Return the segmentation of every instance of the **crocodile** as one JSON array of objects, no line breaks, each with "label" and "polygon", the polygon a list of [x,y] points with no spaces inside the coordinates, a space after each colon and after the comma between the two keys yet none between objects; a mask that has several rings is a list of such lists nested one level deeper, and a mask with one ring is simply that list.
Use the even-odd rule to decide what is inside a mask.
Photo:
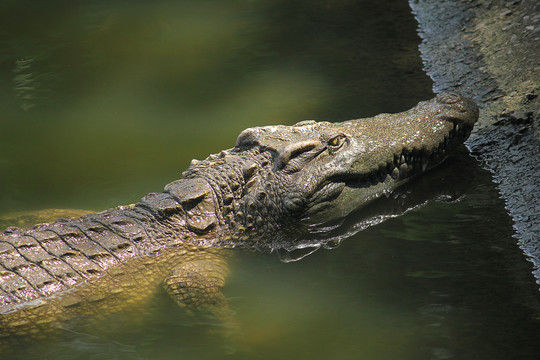
[{"label": "crocodile", "polygon": [[293,248],[311,232],[343,217],[393,190],[415,176],[439,164],[469,136],[478,117],[478,107],[470,100],[454,93],[443,93],[404,112],[333,123],[308,120],[289,126],[281,125],[249,128],[240,133],[234,147],[199,161],[194,159],[181,178],[166,185],[163,192],[146,194],[137,204],[121,206],[75,219],[62,218],[27,229],[9,227],[0,237],[0,337],[39,335],[46,327],[68,319],[105,315],[131,308],[144,309],[154,294],[163,287],[179,305],[190,311],[201,311],[223,318],[229,311],[222,291],[228,272],[226,249],[241,247],[264,251]]}]

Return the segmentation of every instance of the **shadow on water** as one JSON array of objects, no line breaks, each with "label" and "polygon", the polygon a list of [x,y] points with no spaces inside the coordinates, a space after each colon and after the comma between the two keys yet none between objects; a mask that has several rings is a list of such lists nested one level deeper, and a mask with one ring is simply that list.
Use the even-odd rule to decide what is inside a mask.
[{"label": "shadow on water", "polygon": [[[191,159],[232,147],[239,131],[250,126],[291,123],[308,118],[338,120],[403,110],[431,96],[431,82],[421,71],[415,23],[406,1],[151,1],[116,1],[85,2],[4,1],[0,6],[0,193],[0,213],[48,208],[80,208],[97,210],[131,202],[177,178]],[[364,210],[346,217],[340,227],[312,238],[322,249],[286,265],[275,255],[237,251],[226,293],[244,334],[234,354],[212,325],[197,323],[160,292],[145,313],[108,316],[97,329],[66,325],[62,336],[13,348],[16,358],[33,359],[401,359],[539,359],[539,297],[527,263],[512,239],[511,223],[489,177],[462,151],[438,168]],[[281,254],[282,260],[295,260],[307,252]]]}]

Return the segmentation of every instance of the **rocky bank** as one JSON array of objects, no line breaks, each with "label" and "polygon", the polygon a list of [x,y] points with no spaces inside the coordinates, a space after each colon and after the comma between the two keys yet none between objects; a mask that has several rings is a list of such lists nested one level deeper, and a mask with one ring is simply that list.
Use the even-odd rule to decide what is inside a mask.
[{"label": "rocky bank", "polygon": [[434,80],[434,92],[454,91],[475,99],[481,108],[479,122],[467,143],[472,154],[481,162],[482,166],[491,171],[502,196],[505,200],[507,209],[514,222],[515,237],[525,256],[533,262],[535,277],[540,285],[540,70],[540,2],[533,0],[510,1],[494,0],[410,0],[410,4],[419,24],[419,32],[422,39],[420,49],[427,74]]}]

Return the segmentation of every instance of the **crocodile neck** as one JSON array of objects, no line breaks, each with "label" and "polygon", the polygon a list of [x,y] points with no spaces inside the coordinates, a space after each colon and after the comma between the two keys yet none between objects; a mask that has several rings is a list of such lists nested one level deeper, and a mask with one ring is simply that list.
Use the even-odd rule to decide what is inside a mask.
[{"label": "crocodile neck", "polygon": [[284,185],[274,172],[276,155],[275,151],[262,147],[257,147],[244,151],[240,151],[235,147],[210,156],[204,160],[193,160],[191,166],[182,174],[187,181],[193,181],[198,180],[207,182],[212,190],[213,198],[215,202],[215,213],[218,223],[216,230],[213,234],[213,245],[230,247],[241,246],[262,250],[268,249],[260,244],[270,243],[276,239],[284,237],[291,239],[305,233],[305,227],[294,218],[300,215],[286,210],[289,205],[286,199],[280,198],[278,188]]}]

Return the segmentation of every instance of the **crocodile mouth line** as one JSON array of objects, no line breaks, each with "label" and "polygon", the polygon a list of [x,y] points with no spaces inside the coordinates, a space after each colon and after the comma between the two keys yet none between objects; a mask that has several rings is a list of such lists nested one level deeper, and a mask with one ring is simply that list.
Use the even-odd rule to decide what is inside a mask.
[{"label": "crocodile mouth line", "polygon": [[458,124],[454,119],[446,119],[452,121],[454,125],[452,130],[447,134],[437,147],[429,149],[421,149],[415,148],[411,150],[407,149],[403,149],[400,154],[395,154],[392,160],[387,162],[385,166],[381,166],[368,173],[338,175],[331,180],[333,182],[342,182],[348,187],[356,188],[373,186],[390,180],[397,181],[406,180],[426,171],[442,162],[446,157],[450,149],[462,143],[468,136],[472,130],[472,126],[466,126]]}]

